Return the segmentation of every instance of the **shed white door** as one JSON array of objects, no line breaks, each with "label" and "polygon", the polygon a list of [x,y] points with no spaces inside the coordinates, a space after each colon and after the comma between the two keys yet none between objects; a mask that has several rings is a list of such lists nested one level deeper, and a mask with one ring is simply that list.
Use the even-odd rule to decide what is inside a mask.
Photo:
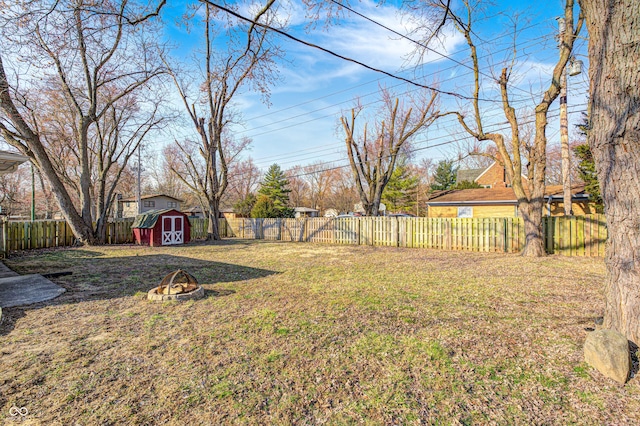
[{"label": "shed white door", "polygon": [[162,245],[166,245],[181,244],[184,242],[184,216],[164,216],[162,219]]}]

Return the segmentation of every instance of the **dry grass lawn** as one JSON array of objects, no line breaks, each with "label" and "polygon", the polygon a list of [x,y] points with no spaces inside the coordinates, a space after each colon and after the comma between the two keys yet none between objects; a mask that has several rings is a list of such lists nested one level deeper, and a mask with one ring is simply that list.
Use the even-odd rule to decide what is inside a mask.
[{"label": "dry grass lawn", "polygon": [[[605,271],[602,259],[550,257],[530,260],[515,255],[254,241],[229,241],[167,248],[104,247],[32,252],[10,258],[7,265],[22,274],[73,271],[73,275],[51,279],[68,290],[59,299],[27,307],[6,309],[0,332],[0,419],[12,425],[11,406],[28,408],[28,424],[57,425],[369,424],[640,424],[640,384],[636,378],[622,388],[583,363],[582,347],[587,329],[603,311],[602,289]],[[148,302],[144,295],[169,272],[178,268],[187,269],[206,287],[206,299],[181,303]]]}]

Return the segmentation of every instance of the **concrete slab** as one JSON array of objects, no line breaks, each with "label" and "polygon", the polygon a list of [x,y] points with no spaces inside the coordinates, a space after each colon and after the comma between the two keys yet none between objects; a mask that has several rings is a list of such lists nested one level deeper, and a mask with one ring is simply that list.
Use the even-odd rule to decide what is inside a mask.
[{"label": "concrete slab", "polygon": [[27,305],[52,299],[64,293],[65,289],[57,285],[41,275],[37,274],[14,276],[0,278],[0,307],[4,308],[18,306]]},{"label": "concrete slab", "polygon": [[18,276],[18,274],[12,270],[7,267],[3,262],[0,262],[0,278],[2,278],[14,276]]}]

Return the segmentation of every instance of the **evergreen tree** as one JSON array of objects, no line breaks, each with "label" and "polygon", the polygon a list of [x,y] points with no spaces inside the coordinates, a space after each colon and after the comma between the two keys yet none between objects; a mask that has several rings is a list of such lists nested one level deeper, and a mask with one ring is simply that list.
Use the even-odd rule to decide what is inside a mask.
[{"label": "evergreen tree", "polygon": [[[293,217],[294,210],[288,207],[289,201],[289,193],[292,191],[288,188],[289,182],[284,173],[277,164],[273,164],[269,169],[265,176],[258,193],[266,197],[272,201],[273,205],[273,212],[271,216],[261,216],[264,217]],[[261,197],[259,197],[256,205],[259,203],[264,204],[264,200],[261,201]]]},{"label": "evergreen tree", "polygon": [[441,160],[438,164],[434,177],[434,183],[430,185],[432,190],[446,190],[451,189],[455,186],[456,182],[456,176],[458,168],[453,166],[453,160]]},{"label": "evergreen tree", "polygon": [[251,218],[278,218],[280,212],[275,208],[274,203],[272,199],[265,195],[259,195],[256,201],[251,210]]},{"label": "evergreen tree", "polygon": [[419,182],[419,177],[411,173],[411,171],[406,165],[402,164],[396,167],[393,172],[389,181],[386,186],[382,195],[382,202],[386,205],[387,211],[397,212],[413,210],[415,207],[417,194],[417,190]]},{"label": "evergreen tree", "polygon": [[596,204],[596,211],[601,214],[604,210],[604,206],[600,191],[595,164],[589,145],[585,143],[577,146],[573,149],[576,156],[580,161],[578,165],[578,169],[580,177],[585,183],[585,191],[589,194],[590,198],[589,199]]},{"label": "evergreen tree", "polygon": [[242,217],[250,217],[253,208],[257,201],[256,197],[253,193],[249,193],[246,198],[240,200],[235,204],[233,206],[235,212]]},{"label": "evergreen tree", "polygon": [[482,188],[482,186],[476,182],[472,181],[464,180],[465,181],[457,182],[454,188],[457,189],[473,189]]}]

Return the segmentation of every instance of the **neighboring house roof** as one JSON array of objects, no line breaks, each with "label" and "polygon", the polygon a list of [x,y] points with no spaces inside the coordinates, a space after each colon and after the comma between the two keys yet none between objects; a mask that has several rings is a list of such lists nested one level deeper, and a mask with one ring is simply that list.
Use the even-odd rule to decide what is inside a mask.
[{"label": "neighboring house roof", "polygon": [[319,210],[311,208],[305,207],[295,207],[294,210],[295,212],[304,213],[319,212]]},{"label": "neighboring house roof", "polygon": [[[512,187],[498,187],[496,188],[483,188],[443,191],[435,194],[426,204],[430,205],[463,204],[517,204],[517,199]],[[562,199],[563,194],[563,190],[561,185],[546,186],[545,198]],[[572,187],[572,199],[576,200],[588,198],[588,194],[584,193],[584,185],[576,185]]]},{"label": "neighboring house roof", "polygon": [[0,151],[0,175],[10,173],[16,171],[17,167],[21,164],[29,160],[29,158],[20,154],[4,151]]},{"label": "neighboring house roof", "polygon": [[[194,206],[186,210],[182,209],[187,212],[195,214],[196,213],[201,213],[203,212],[201,207],[199,206]],[[221,208],[218,210],[222,213],[235,213],[235,211],[231,208],[227,207],[225,208]]]},{"label": "neighboring house roof", "polygon": [[138,228],[149,229],[153,228],[156,224],[159,217],[165,213],[170,212],[175,212],[182,215],[183,213],[179,212],[174,209],[166,209],[162,210],[151,210],[137,216],[136,217],[132,225],[132,228]]},{"label": "neighboring house roof", "polygon": [[[155,194],[151,195],[145,195],[141,196],[141,200],[145,200],[149,199],[162,197],[172,199],[179,202],[183,202],[183,200],[164,194]],[[129,198],[124,198],[120,201],[125,202],[137,202],[137,197],[127,197]]]},{"label": "neighboring house roof", "polygon": [[488,168],[480,168],[478,169],[473,169],[459,170],[457,171],[456,182],[461,182],[466,181],[473,182]]},{"label": "neighboring house roof", "polygon": [[[545,197],[551,197],[554,199],[563,199],[563,185],[548,185],[545,190]],[[571,187],[572,199],[589,199],[589,194],[585,190],[585,184],[579,184]]]},{"label": "neighboring house roof", "polygon": [[[456,182],[460,183],[464,181],[475,182],[481,185],[490,185],[495,186],[503,184],[506,186],[510,185],[510,180],[504,170],[504,165],[497,161],[495,161],[485,168],[479,169],[472,169],[458,170],[456,178]],[[492,169],[497,168],[499,176],[497,181],[495,175],[492,174]],[[528,179],[523,173],[522,176],[523,182]]]},{"label": "neighboring house roof", "polygon": [[512,188],[499,187],[497,188],[481,188],[457,190],[445,191],[432,197],[427,203],[428,205],[435,204],[462,203],[490,203],[513,204],[518,203]]}]

